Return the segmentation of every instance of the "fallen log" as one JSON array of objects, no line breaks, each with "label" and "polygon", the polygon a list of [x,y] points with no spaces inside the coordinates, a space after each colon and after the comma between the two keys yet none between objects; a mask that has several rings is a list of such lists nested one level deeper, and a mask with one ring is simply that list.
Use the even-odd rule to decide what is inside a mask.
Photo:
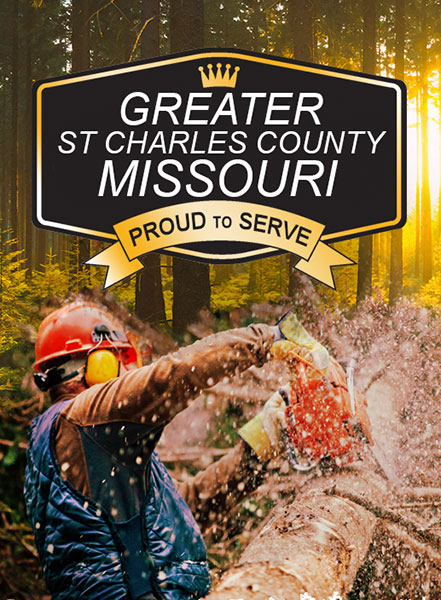
[{"label": "fallen log", "polygon": [[423,501],[395,504],[390,506],[387,508],[394,510],[401,509],[405,510],[410,509],[417,509],[435,507],[441,507],[441,500],[421,500]]},{"label": "fallen log", "polygon": [[167,463],[182,462],[196,462],[202,460],[202,459],[212,461],[215,457],[219,457],[223,456],[229,452],[231,448],[221,449],[223,448],[191,447],[173,450],[169,450],[159,446],[158,453],[162,461]]},{"label": "fallen log", "polygon": [[[366,453],[363,460],[332,473],[322,475],[308,482],[296,497],[284,506],[277,506],[271,517],[245,550],[237,566],[226,573],[208,598],[212,600],[269,600],[299,600],[302,593],[321,600],[337,594],[343,597],[350,591],[357,573],[364,561],[371,543],[378,517],[369,509],[371,505],[386,505],[391,503],[392,491],[370,455]],[[357,498],[365,498],[369,504],[369,508],[342,495],[356,494]],[[339,488],[341,495],[330,495],[329,490]]]},{"label": "fallen log", "polygon": [[423,487],[418,487],[414,488],[410,488],[403,491],[402,494],[403,495],[410,499],[418,499],[441,498],[441,488]]},{"label": "fallen log", "polygon": [[379,519],[366,560],[356,579],[353,589],[355,598],[371,598],[377,600],[388,600],[392,598],[407,600],[436,600],[440,599],[441,581],[441,554],[434,550],[432,546],[417,540],[397,524],[389,521]]},{"label": "fallen log", "polygon": [[334,487],[326,491],[327,494],[334,495],[339,497],[348,499],[353,502],[362,506],[379,518],[390,521],[399,525],[408,531],[409,533],[423,542],[433,545],[436,550],[441,550],[441,538],[437,535],[430,532],[422,525],[395,512],[389,508],[383,508],[351,492],[347,492]]}]

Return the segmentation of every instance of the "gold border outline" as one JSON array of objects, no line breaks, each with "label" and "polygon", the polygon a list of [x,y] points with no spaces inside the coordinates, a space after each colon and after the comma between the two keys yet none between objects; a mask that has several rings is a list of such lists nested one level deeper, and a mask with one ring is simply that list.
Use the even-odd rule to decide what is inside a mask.
[{"label": "gold border outline", "polygon": [[[276,59],[263,58],[234,52],[203,52],[194,55],[186,56],[139,65],[127,66],[107,72],[93,73],[45,83],[40,85],[37,90],[36,97],[37,138],[36,143],[36,217],[39,224],[73,233],[87,234],[110,241],[118,239],[115,234],[101,232],[85,228],[67,225],[45,220],[42,215],[42,106],[44,90],[54,87],[142,70],[215,57],[222,58],[235,58],[301,71],[383,87],[388,87],[394,89],[397,95],[397,113],[396,117],[397,139],[397,173],[397,215],[394,220],[321,236],[323,241],[331,241],[337,238],[352,236],[382,228],[390,228],[398,224],[402,217],[402,137],[401,133],[402,119],[401,107],[402,103],[402,92],[400,87],[397,83],[370,79],[356,75],[330,71],[316,67],[282,62]],[[207,259],[222,260],[252,258],[276,249],[268,247],[246,252],[225,255],[211,254],[175,247],[171,247],[166,250],[179,254]]]}]

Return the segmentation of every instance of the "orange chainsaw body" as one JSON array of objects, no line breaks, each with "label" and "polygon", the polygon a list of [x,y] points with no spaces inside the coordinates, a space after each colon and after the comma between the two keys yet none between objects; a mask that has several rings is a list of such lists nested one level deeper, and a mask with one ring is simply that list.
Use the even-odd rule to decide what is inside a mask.
[{"label": "orange chainsaw body", "polygon": [[345,462],[350,462],[356,455],[355,451],[361,447],[359,431],[369,443],[373,443],[366,399],[363,394],[354,390],[355,415],[352,411],[350,395],[344,370],[338,362],[331,357],[326,378],[315,378],[308,376],[309,366],[299,361],[296,365],[296,380],[292,383],[290,404],[286,409],[288,438],[298,453],[317,461],[327,457],[335,459],[346,455]]}]

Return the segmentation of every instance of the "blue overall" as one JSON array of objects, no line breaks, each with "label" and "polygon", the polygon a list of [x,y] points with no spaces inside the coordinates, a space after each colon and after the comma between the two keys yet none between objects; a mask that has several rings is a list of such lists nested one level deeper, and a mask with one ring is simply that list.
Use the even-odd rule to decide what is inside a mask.
[{"label": "blue overall", "polygon": [[155,451],[151,456],[147,494],[138,514],[123,522],[117,522],[105,510],[73,488],[61,475],[55,456],[54,444],[57,418],[71,400],[55,404],[34,420],[31,426],[25,481],[25,500],[43,569],[45,580],[54,600],[136,600],[140,598],[158,598],[166,600],[181,600],[203,597],[209,592],[210,582],[205,546],[199,529],[189,508],[176,489]]}]

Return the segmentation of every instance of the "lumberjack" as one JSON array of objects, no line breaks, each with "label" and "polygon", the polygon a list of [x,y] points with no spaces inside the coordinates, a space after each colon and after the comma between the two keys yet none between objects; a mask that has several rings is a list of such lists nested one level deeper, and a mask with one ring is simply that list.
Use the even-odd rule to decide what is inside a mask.
[{"label": "lumberjack", "polygon": [[240,432],[242,440],[230,453],[177,488],[154,450],[165,425],[199,393],[224,378],[266,361],[274,342],[285,337],[284,330],[290,338],[289,347],[316,369],[327,370],[328,352],[309,335],[292,314],[278,326],[256,325],[217,334],[161,358],[150,365],[138,368],[136,352],[119,323],[110,313],[90,303],[71,303],[50,314],[41,324],[36,343],[35,379],[41,390],[49,390],[52,406],[32,422],[26,468],[25,499],[47,585],[54,600],[78,598],[101,600],[181,600],[206,596],[211,586],[203,537],[193,515],[193,511],[202,529],[212,524],[213,515],[228,504],[235,503],[260,483],[262,470],[259,463],[280,451],[281,427],[285,425],[278,393],[267,402],[251,439],[246,425]]}]

